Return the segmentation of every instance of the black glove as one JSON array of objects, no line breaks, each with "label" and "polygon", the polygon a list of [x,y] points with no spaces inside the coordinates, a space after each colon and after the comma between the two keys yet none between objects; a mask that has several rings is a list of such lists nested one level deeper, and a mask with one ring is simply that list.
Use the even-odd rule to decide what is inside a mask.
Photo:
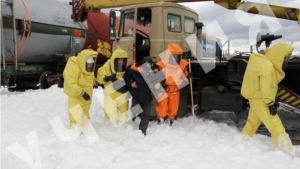
[{"label": "black glove", "polygon": [[162,85],[162,86],[167,93],[170,89],[168,85]]},{"label": "black glove", "polygon": [[193,73],[191,72],[189,72],[187,76],[187,78],[192,78],[193,77]]},{"label": "black glove", "polygon": [[86,101],[90,100],[90,97],[85,91],[82,96]]},{"label": "black glove", "polygon": [[104,89],[104,85],[103,84],[99,84],[99,86],[103,89]]},{"label": "black glove", "polygon": [[268,106],[271,116],[272,114],[273,116],[277,114],[277,104],[275,103],[272,105]]},{"label": "black glove", "polygon": [[113,74],[109,76],[105,76],[104,79],[106,82],[111,81],[113,82],[117,80],[116,76],[117,75]]},{"label": "black glove", "polygon": [[155,69],[159,70],[160,68],[157,64],[153,63],[152,69],[154,70]]},{"label": "black glove", "polygon": [[99,84],[97,82],[93,87],[94,89],[98,89]]},{"label": "black glove", "polygon": [[126,93],[128,90],[126,86],[123,87],[119,89],[115,91],[117,91],[121,93]]}]

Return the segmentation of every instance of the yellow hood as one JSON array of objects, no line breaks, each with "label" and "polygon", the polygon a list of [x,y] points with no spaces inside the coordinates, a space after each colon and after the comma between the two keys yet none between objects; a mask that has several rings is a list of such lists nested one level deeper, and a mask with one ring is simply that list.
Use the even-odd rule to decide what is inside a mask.
[{"label": "yellow hood", "polygon": [[86,74],[94,74],[94,71],[92,72],[87,72],[86,69],[86,59],[90,57],[92,57],[94,60],[95,61],[94,64],[93,71],[95,67],[98,53],[95,51],[91,49],[84,49],[86,50],[82,50],[79,54],[78,52],[77,59],[77,63],[79,66],[82,72]]},{"label": "yellow hood", "polygon": [[114,63],[116,58],[128,58],[128,56],[127,52],[118,47],[119,48],[115,50],[112,55],[110,59],[110,66],[112,73],[112,74],[116,74],[116,71],[114,69]]},{"label": "yellow hood", "polygon": [[277,43],[277,44],[273,46],[270,48],[266,49],[265,55],[268,60],[271,61],[275,69],[276,79],[278,84],[285,76],[285,74],[283,70],[282,69],[283,62],[286,55],[291,54],[294,48],[291,45],[282,43]]}]

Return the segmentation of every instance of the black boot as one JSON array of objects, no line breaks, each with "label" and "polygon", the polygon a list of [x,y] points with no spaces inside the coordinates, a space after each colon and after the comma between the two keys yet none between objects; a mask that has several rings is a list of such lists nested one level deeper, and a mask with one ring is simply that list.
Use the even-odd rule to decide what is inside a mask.
[{"label": "black boot", "polygon": [[171,119],[169,119],[170,123],[170,126],[172,126],[173,122],[173,120]]},{"label": "black boot", "polygon": [[158,118],[157,120],[157,124],[162,124],[163,120],[164,122],[163,118]]},{"label": "black boot", "polygon": [[140,129],[138,130],[141,130],[144,135],[146,136],[146,132],[147,128],[143,126],[138,128]]},{"label": "black boot", "polygon": [[141,130],[144,135],[146,136],[146,130]]},{"label": "black boot", "polygon": [[136,116],[132,118],[132,121],[135,121],[136,117]]}]

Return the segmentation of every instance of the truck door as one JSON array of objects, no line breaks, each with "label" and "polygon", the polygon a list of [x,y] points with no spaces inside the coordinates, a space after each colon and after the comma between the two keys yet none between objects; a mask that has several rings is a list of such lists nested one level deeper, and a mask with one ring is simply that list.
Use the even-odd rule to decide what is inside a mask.
[{"label": "truck door", "polygon": [[128,10],[122,11],[120,21],[119,28],[116,41],[113,42],[113,50],[115,50],[118,46],[122,49],[126,51],[128,54],[128,60],[127,65],[131,64],[131,63],[135,62],[136,58],[136,41],[135,43],[136,36],[135,31],[136,33],[136,21],[137,17],[136,16],[137,10],[135,7],[134,9],[130,9]]}]

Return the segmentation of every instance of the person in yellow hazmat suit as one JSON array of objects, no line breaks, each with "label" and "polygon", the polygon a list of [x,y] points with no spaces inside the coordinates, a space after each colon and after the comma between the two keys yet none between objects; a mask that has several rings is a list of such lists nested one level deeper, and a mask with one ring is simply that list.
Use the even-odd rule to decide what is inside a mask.
[{"label": "person in yellow hazmat suit", "polygon": [[279,117],[277,114],[276,96],[279,82],[285,77],[284,69],[293,50],[292,46],[288,44],[279,43],[269,48],[266,49],[265,55],[255,53],[251,55],[245,72],[244,77],[242,84],[241,93],[243,97],[249,101],[250,107],[248,118],[246,123],[241,133],[249,136],[253,136],[262,122],[266,127],[271,134],[273,140],[277,147],[287,153],[291,153],[293,149],[291,142],[288,135],[287,135]]},{"label": "person in yellow hazmat suit", "polygon": [[126,68],[128,55],[127,52],[118,47],[113,53],[111,57],[103,66],[98,69],[97,76],[97,83],[104,85],[104,109],[107,120],[108,118],[112,122],[115,127],[119,126],[123,124],[127,121],[128,115],[127,117],[128,105],[128,90],[123,78]]},{"label": "person in yellow hazmat suit", "polygon": [[96,58],[98,54],[95,50],[87,49],[81,51],[77,56],[73,56],[69,58],[65,68],[63,72],[64,82],[64,93],[69,96],[68,111],[69,116],[70,120],[70,127],[75,126],[83,126],[87,125],[90,119],[89,109],[90,109],[92,95],[93,93],[93,87],[96,82],[94,71]]}]

